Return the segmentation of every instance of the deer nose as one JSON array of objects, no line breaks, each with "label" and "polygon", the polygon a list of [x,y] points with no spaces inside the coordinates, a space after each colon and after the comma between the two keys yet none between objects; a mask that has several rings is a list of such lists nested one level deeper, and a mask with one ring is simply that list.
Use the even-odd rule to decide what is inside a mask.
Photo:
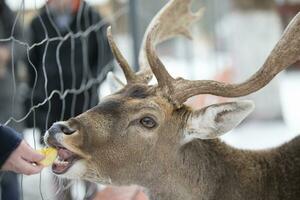
[{"label": "deer nose", "polygon": [[57,133],[64,133],[66,135],[70,135],[74,133],[75,131],[76,133],[76,130],[64,124],[60,123],[56,123],[52,125],[48,131],[49,133],[49,135],[55,135]]}]

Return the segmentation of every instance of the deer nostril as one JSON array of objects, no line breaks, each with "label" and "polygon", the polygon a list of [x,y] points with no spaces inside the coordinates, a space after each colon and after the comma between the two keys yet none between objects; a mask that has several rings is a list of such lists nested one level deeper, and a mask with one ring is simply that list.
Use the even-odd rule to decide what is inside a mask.
[{"label": "deer nostril", "polygon": [[63,133],[67,135],[70,135],[74,133],[75,131],[76,133],[76,129],[74,129],[66,125],[59,123],[55,123],[49,128],[48,133],[49,131],[49,135],[54,135],[58,133]]},{"label": "deer nostril", "polygon": [[70,135],[74,133],[75,131],[76,133],[76,130],[69,127],[65,125],[60,125],[61,127],[60,128],[63,133],[67,135]]}]

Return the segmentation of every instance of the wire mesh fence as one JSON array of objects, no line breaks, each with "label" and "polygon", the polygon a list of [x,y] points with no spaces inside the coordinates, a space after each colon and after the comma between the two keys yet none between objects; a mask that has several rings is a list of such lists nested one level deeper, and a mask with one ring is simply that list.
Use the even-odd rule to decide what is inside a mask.
[{"label": "wire mesh fence", "polygon": [[[98,95],[97,91],[107,72],[113,69],[112,56],[110,52],[106,38],[106,28],[108,24],[127,14],[128,6],[123,6],[111,14],[103,16],[86,2],[78,0],[58,0],[46,1],[42,8],[35,7],[29,14],[25,7],[26,0],[22,0],[16,13],[14,12],[2,1],[0,11],[1,18],[0,29],[0,50],[5,49],[9,55],[6,61],[0,62],[0,86],[2,91],[0,96],[1,112],[2,117],[0,123],[15,128],[20,132],[27,128],[25,132],[35,149],[40,148],[45,144],[40,138],[53,122],[68,119],[90,108],[98,103]],[[20,193],[21,199],[72,199],[89,199],[98,186],[90,183],[83,183],[79,181],[68,181],[55,179],[49,172],[44,171],[30,181],[26,181],[27,176],[19,175],[19,189],[14,188],[15,193]],[[6,173],[1,173],[0,184],[4,184],[5,180],[9,178]],[[26,16],[34,16],[31,20],[26,19]],[[0,189],[1,193],[6,192]]]}]

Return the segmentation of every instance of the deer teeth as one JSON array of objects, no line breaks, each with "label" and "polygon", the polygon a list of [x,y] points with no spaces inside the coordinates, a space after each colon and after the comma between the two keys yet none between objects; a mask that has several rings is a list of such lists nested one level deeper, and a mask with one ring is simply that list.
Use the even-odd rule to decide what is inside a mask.
[{"label": "deer teeth", "polygon": [[58,156],[54,162],[56,165],[68,165],[69,163],[69,162],[61,160]]}]

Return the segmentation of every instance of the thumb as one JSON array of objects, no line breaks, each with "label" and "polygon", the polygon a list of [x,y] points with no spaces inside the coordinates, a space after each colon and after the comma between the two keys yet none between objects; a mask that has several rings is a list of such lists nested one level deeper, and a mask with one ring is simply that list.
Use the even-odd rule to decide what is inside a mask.
[{"label": "thumb", "polygon": [[25,159],[30,162],[38,162],[44,159],[45,157],[45,156],[39,153],[32,148],[28,145],[26,144],[24,147],[24,154],[21,156]]}]

